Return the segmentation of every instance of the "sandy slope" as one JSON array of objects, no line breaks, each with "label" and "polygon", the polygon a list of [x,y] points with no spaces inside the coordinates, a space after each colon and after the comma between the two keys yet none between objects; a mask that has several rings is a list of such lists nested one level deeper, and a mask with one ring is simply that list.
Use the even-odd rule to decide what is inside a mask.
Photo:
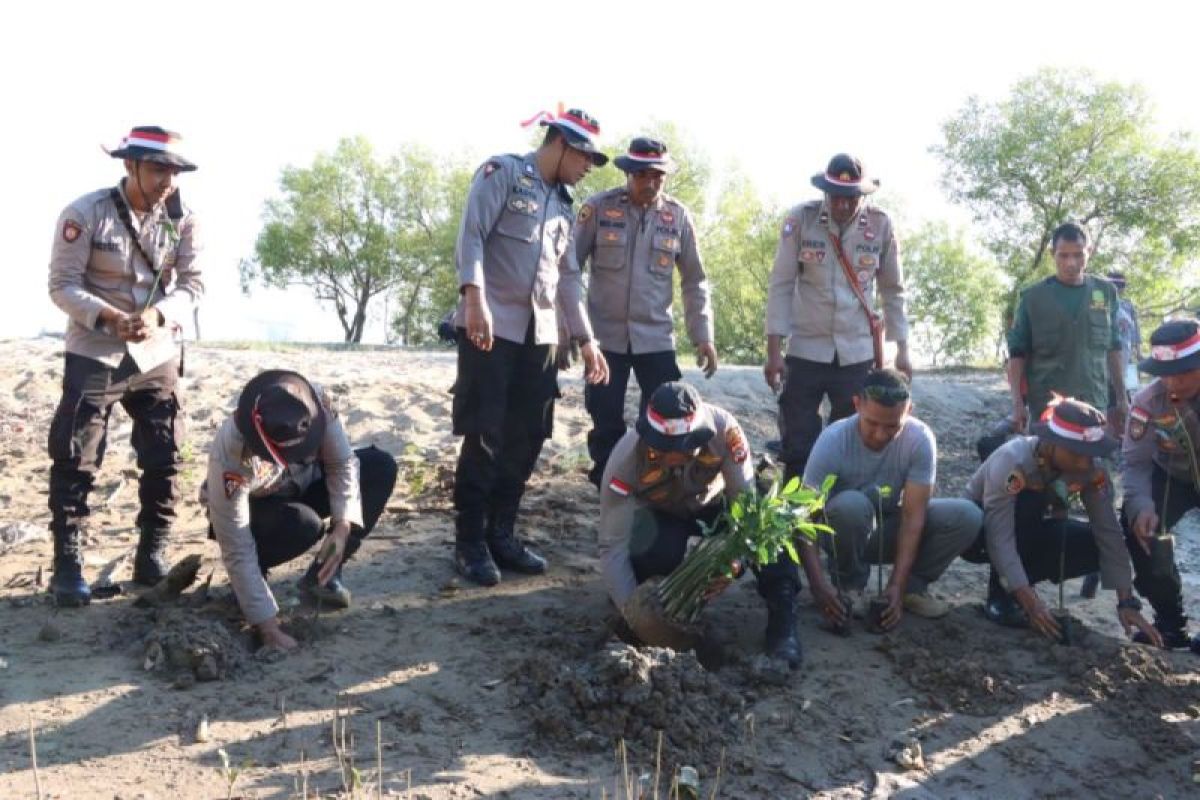
[{"label": "sandy slope", "polygon": [[[364,780],[375,785],[378,729],[386,794],[417,797],[612,797],[619,762],[610,735],[625,735],[632,772],[653,770],[656,727],[665,725],[664,768],[688,761],[700,769],[708,795],[720,762],[720,797],[904,797],[1179,796],[1191,790],[1194,718],[1200,715],[1200,662],[1187,655],[1158,656],[1118,644],[1111,597],[1069,603],[1093,632],[1079,648],[1051,647],[1027,633],[988,626],[976,612],[986,574],[972,565],[957,563],[935,590],[956,602],[952,616],[937,623],[907,618],[900,632],[881,639],[860,631],[844,640],[822,632],[806,594],[800,612],[807,668],[778,686],[756,660],[765,613],[749,579],[720,598],[707,616],[725,650],[725,666],[707,675],[685,657],[620,650],[607,636],[608,607],[596,575],[595,496],[583,478],[585,421],[578,377],[564,378],[555,436],[547,445],[523,518],[526,534],[553,562],[550,574],[536,579],[513,577],[492,591],[462,585],[448,560],[453,533],[444,486],[457,446],[447,427],[453,354],[308,349],[248,350],[194,347],[184,387],[190,440],[184,507],[171,555],[203,554],[202,576],[215,573],[208,599],[192,596],[181,612],[135,609],[128,595],[78,611],[56,612],[34,584],[51,551],[46,539],[0,548],[0,797],[34,797],[27,725],[35,725],[41,784],[47,798],[225,797],[217,748],[224,747],[234,764],[253,761],[238,777],[234,794],[273,798],[340,791],[351,755]],[[372,443],[405,457],[402,481],[378,530],[348,574],[357,606],[338,615],[299,606],[290,587],[302,565],[270,576],[305,646],[280,664],[256,661],[224,593],[224,575],[191,500],[213,431],[231,408],[237,389],[256,370],[270,365],[297,368],[336,391],[355,443]],[[45,531],[45,435],[59,390],[60,342],[16,340],[0,346],[0,532]],[[919,413],[939,433],[942,493],[956,493],[975,466],[970,440],[1005,404],[996,377],[922,376],[915,387]],[[136,496],[128,419],[116,412],[108,458],[93,497],[95,525],[87,551],[89,577],[129,578]],[[198,632],[214,635],[230,668],[225,680],[190,684],[175,670],[144,671],[145,641]],[[757,369],[729,367],[699,385],[706,398],[737,413],[756,448],[775,432],[771,401]],[[920,740],[927,769],[905,771],[885,755],[897,735]],[[331,735],[337,713],[345,720],[346,770],[339,770]],[[200,717],[209,720],[210,741],[195,741]],[[652,683],[638,683],[653,658],[659,661]]]}]

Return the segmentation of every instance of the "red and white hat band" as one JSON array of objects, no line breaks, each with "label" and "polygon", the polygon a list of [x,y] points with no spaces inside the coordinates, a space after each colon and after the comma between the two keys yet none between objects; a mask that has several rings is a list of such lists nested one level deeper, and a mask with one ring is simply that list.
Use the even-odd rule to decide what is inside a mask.
[{"label": "red and white hat band", "polygon": [[123,148],[133,146],[167,152],[172,144],[177,144],[178,139],[167,134],[161,134],[144,131],[134,131],[122,140],[120,147]]},{"label": "red and white hat band", "polygon": [[1056,434],[1064,438],[1076,441],[1092,443],[1103,440],[1105,433],[1103,426],[1083,426],[1061,419],[1057,413],[1052,413],[1047,422],[1049,429]]},{"label": "red and white hat band", "polygon": [[[841,178],[832,174],[827,172],[825,176],[826,180],[830,183],[838,186],[851,187],[860,186],[862,182],[861,177],[859,179]],[[843,173],[841,174],[848,175],[848,173]]]},{"label": "red and white hat band", "polygon": [[681,436],[692,432],[695,428],[696,414],[694,413],[681,418],[666,418],[651,408],[647,408],[647,420],[652,428],[658,432],[668,436]]},{"label": "red and white hat band", "polygon": [[568,114],[562,114],[552,121],[553,123],[569,129],[586,139],[590,139],[594,136],[599,135],[599,128],[578,117]]},{"label": "red and white hat band", "polygon": [[1183,342],[1176,344],[1153,345],[1151,349],[1152,359],[1156,361],[1172,361],[1181,359],[1194,354],[1200,351],[1200,330],[1195,335]]},{"label": "red and white hat band", "polygon": [[645,152],[628,151],[627,158],[631,160],[645,162],[664,162],[667,158],[666,153]]}]

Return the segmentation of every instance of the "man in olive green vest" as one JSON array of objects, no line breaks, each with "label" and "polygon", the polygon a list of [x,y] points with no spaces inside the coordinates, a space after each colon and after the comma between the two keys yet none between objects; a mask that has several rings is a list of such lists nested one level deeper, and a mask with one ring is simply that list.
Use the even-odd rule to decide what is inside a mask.
[{"label": "man in olive green vest", "polygon": [[[1108,421],[1113,432],[1122,433],[1128,408],[1125,390],[1120,336],[1117,321],[1119,301],[1115,286],[1105,279],[1085,273],[1090,252],[1087,231],[1079,223],[1066,222],[1053,231],[1051,245],[1057,273],[1023,290],[1007,340],[1010,358],[1008,376],[1013,406],[1014,432],[1026,432],[1028,421],[1038,421],[1054,394],[1076,398],[1099,408],[1108,408]],[[1110,383],[1115,405],[1108,407]]]}]

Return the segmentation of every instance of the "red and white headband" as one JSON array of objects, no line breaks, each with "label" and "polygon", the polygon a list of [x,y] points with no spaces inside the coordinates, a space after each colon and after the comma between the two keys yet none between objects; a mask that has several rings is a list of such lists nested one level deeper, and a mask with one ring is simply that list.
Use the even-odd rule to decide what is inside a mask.
[{"label": "red and white headband", "polygon": [[680,436],[688,434],[695,430],[697,421],[697,413],[692,413],[680,418],[666,418],[651,408],[647,408],[647,420],[652,428],[659,433],[669,436]]},{"label": "red and white headband", "polygon": [[1172,361],[1181,359],[1200,352],[1200,329],[1191,338],[1176,344],[1165,344],[1151,346],[1151,356],[1154,361]]},{"label": "red and white headband", "polygon": [[848,172],[843,172],[839,174],[846,176],[845,178],[839,177],[827,172],[824,176],[829,183],[839,186],[848,187],[856,187],[861,186],[862,182],[861,176],[857,179],[851,179]]},{"label": "red and white headband", "polygon": [[178,138],[169,134],[135,130],[121,141],[120,148],[134,146],[166,152],[170,151],[170,145],[178,143]]},{"label": "red and white headband", "polygon": [[1098,442],[1104,440],[1105,432],[1103,425],[1086,426],[1070,422],[1062,418],[1059,414],[1056,407],[1047,419],[1047,426],[1054,433],[1066,439],[1088,443]]}]

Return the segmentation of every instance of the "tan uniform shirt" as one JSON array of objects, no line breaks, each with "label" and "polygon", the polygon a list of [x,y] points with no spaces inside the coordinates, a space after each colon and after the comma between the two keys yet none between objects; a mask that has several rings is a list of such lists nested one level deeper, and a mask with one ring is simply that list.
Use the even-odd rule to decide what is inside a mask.
[{"label": "tan uniform shirt", "polygon": [[326,431],[313,464],[288,464],[286,468],[256,456],[246,443],[232,417],[228,418],[215,436],[209,455],[207,478],[200,491],[200,504],[206,507],[230,582],[245,617],[250,624],[258,624],[276,615],[278,608],[268,585],[259,568],[256,544],[250,529],[250,499],[272,496],[299,498],[315,481],[323,479],[328,489],[331,520],[363,525],[357,460],[340,419],[331,409],[328,396],[322,387],[314,386],[327,415]]},{"label": "tan uniform shirt", "polygon": [[[823,200],[814,200],[791,209],[784,223],[769,283],[766,335],[790,337],[787,355],[830,364],[836,355],[842,365],[872,360],[874,353],[868,320],[836,256],[831,235],[839,232]],[[905,292],[898,245],[890,219],[883,211],[866,205],[841,235],[843,250],[869,302],[874,302],[877,289],[881,297],[886,340],[906,342],[908,334],[905,312]]]},{"label": "tan uniform shirt", "polygon": [[1131,567],[1121,528],[1114,509],[1111,488],[1107,473],[1102,468],[1088,475],[1062,475],[1047,472],[1036,453],[1037,436],[1019,436],[1010,440],[995,451],[976,471],[969,482],[965,494],[983,508],[986,540],[989,556],[999,575],[1003,586],[1010,592],[1029,585],[1017,548],[1015,530],[1015,514],[1017,495],[1023,490],[1048,491],[1053,480],[1063,480],[1069,493],[1078,493],[1083,504],[1098,548],[1102,582],[1105,589],[1129,590],[1132,582]]},{"label": "tan uniform shirt", "polygon": [[[148,265],[135,248],[108,189],[101,189],[79,198],[61,213],[55,233],[49,272],[49,296],[69,317],[65,343],[67,352],[91,358],[115,368],[126,355],[126,344],[106,329],[96,327],[100,310],[110,308],[129,313],[141,310],[149,298],[157,269],[164,271],[151,305],[162,313],[168,331],[181,330],[204,291],[197,257],[202,248],[194,213],[187,209],[175,226],[174,235],[162,204],[139,220],[138,215],[130,211],[131,222],[143,250],[156,263]],[[128,207],[123,187],[118,188]]]},{"label": "tan uniform shirt", "polygon": [[1171,477],[1200,491],[1200,400],[1178,405],[1171,403],[1166,384],[1159,377],[1134,395],[1122,447],[1122,472],[1125,512],[1130,523],[1143,511],[1153,511],[1157,506],[1152,493],[1152,475],[1155,464]]},{"label": "tan uniform shirt", "polygon": [[588,312],[602,349],[615,352],[641,354],[675,349],[673,322],[673,272],[678,268],[689,340],[695,345],[713,341],[713,323],[709,283],[698,251],[696,234],[690,214],[682,204],[667,195],[661,195],[652,207],[644,208],[631,204],[626,188],[617,188],[589,197],[581,209],[574,227],[575,254],[581,267],[591,260],[591,273],[588,291]]},{"label": "tan uniform shirt", "polygon": [[692,517],[718,500],[723,493],[730,501],[753,484],[753,468],[751,454],[745,436],[733,415],[717,406],[705,405],[714,418],[716,434],[684,471],[672,474],[660,469],[647,469],[641,464],[638,451],[640,439],[635,429],[629,430],[617,444],[608,460],[602,481],[599,530],[599,539],[603,549],[602,572],[610,597],[621,608],[638,585],[629,555],[628,540],[635,513],[639,508],[649,508],[682,517]]},{"label": "tan uniform shirt", "polygon": [[[492,315],[493,336],[522,344],[532,316],[536,344],[566,344],[559,340],[556,301],[570,336],[583,339],[592,339],[592,329],[586,313],[583,280],[569,243],[574,216],[569,191],[564,187],[545,184],[536,165],[534,152],[522,156],[510,155],[498,156],[487,161],[475,174],[464,211],[455,253],[460,290],[469,285],[481,287]],[[460,302],[455,317],[455,326],[465,327],[465,300]]]}]

